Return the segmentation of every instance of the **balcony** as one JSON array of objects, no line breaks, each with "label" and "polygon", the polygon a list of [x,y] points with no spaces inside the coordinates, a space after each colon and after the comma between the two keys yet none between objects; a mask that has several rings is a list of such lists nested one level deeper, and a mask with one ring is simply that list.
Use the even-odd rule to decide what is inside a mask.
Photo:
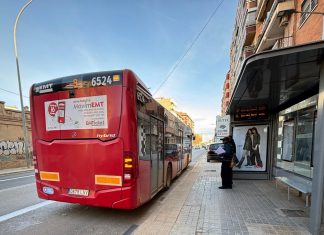
[{"label": "balcony", "polygon": [[254,54],[254,49],[256,49],[252,46],[245,46],[243,50],[243,58],[245,59]]},{"label": "balcony", "polygon": [[293,37],[291,36],[287,37],[284,37],[277,40],[272,49],[272,50],[277,49],[293,46],[294,45],[293,41]]},{"label": "balcony", "polygon": [[285,17],[278,17],[278,13],[281,11],[292,10],[296,9],[295,8],[294,0],[288,0],[284,1],[280,0],[275,0],[270,10],[267,14],[267,17],[264,22],[262,31],[259,36],[258,42],[257,43],[256,52],[258,53],[263,51],[266,50],[272,49],[277,40],[284,37],[284,29],[287,24],[289,19]]},{"label": "balcony", "polygon": [[246,17],[245,28],[246,34],[245,38],[244,45],[245,46],[251,45],[254,39],[256,31],[256,10],[255,8],[252,10],[248,10],[247,16]]},{"label": "balcony", "polygon": [[272,5],[274,0],[260,0],[257,6],[257,11],[256,18],[258,21],[262,21],[264,20],[266,16],[267,8],[268,5]]},{"label": "balcony", "polygon": [[249,0],[245,3],[247,4],[247,9],[249,9],[257,7],[257,0]]}]

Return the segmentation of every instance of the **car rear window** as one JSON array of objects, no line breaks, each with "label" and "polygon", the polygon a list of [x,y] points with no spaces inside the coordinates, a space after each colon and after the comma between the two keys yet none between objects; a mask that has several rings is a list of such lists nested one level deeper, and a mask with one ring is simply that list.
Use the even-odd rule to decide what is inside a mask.
[{"label": "car rear window", "polygon": [[211,144],[210,147],[211,150],[215,150],[220,147],[223,147],[223,144],[219,143],[221,144]]}]

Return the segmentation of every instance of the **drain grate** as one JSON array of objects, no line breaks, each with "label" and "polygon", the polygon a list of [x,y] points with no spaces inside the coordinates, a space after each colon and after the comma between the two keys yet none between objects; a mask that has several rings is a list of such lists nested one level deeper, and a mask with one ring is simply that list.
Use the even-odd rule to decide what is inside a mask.
[{"label": "drain grate", "polygon": [[281,210],[286,216],[291,217],[307,217],[307,215],[305,211],[297,209],[281,209]]},{"label": "drain grate", "polygon": [[216,170],[205,170],[205,172],[216,172]]}]

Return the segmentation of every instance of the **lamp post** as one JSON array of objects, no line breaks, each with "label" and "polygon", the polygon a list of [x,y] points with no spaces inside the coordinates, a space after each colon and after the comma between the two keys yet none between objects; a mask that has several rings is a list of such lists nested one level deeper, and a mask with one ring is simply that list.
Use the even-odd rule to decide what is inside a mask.
[{"label": "lamp post", "polygon": [[18,57],[18,53],[16,43],[16,30],[18,22],[20,17],[23,12],[32,1],[33,0],[31,0],[28,2],[22,7],[17,16],[16,19],[14,26],[14,46],[16,63],[17,73],[18,78],[19,92],[21,107],[22,116],[22,120],[24,139],[24,146],[25,146],[24,150],[26,158],[27,166],[28,167],[30,167],[29,156],[28,148],[29,146],[28,136],[26,124],[26,117],[24,108],[22,91],[21,84],[20,74]]}]

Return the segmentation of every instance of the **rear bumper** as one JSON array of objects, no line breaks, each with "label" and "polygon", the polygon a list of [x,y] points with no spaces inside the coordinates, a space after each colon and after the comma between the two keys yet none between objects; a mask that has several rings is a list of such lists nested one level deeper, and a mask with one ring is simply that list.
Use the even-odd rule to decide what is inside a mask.
[{"label": "rear bumper", "polygon": [[207,156],[207,160],[214,160],[220,162],[222,161],[220,156],[216,154],[208,154]]},{"label": "rear bumper", "polygon": [[[38,196],[43,199],[71,203],[93,206],[113,208],[124,209],[132,209],[137,208],[140,204],[138,203],[136,191],[136,185],[128,187],[122,187],[104,190],[96,191],[91,191],[88,197],[82,196],[76,196],[68,194],[66,189],[61,189],[60,187],[54,186],[43,181],[37,180],[36,183]],[[54,194],[50,195],[43,192],[43,187],[45,186],[50,187],[54,189]]]}]

